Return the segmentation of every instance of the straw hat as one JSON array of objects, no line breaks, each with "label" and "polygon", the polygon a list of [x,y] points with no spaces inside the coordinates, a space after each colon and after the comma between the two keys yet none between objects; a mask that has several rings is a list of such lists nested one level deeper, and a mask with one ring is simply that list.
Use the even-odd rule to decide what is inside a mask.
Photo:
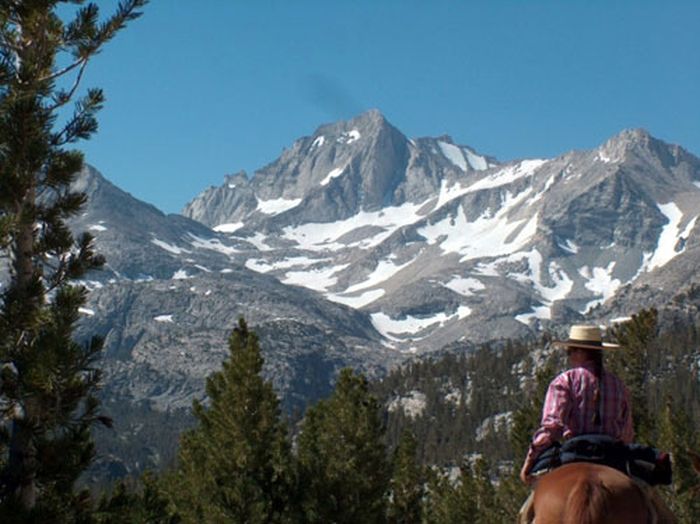
[{"label": "straw hat", "polygon": [[553,341],[554,347],[567,348],[599,349],[598,350],[619,348],[620,345],[602,342],[602,332],[599,326],[592,325],[571,325],[568,339],[563,341]]}]

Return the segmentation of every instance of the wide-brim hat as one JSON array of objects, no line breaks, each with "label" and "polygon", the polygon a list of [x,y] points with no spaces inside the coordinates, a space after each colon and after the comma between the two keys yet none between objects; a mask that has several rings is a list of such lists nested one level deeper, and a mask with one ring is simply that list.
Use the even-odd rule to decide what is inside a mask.
[{"label": "wide-brim hat", "polygon": [[620,347],[619,345],[605,342],[602,341],[602,332],[599,326],[591,325],[574,325],[570,327],[569,338],[566,340],[553,342],[554,347],[567,348],[578,348],[600,350],[615,349]]}]

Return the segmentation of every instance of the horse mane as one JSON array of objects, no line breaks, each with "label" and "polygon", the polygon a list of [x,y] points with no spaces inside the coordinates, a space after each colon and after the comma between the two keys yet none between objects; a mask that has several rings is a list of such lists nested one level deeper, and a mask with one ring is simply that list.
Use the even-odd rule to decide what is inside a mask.
[{"label": "horse mane", "polygon": [[598,479],[589,473],[579,479],[570,491],[566,504],[567,508],[564,524],[593,524],[599,521],[600,516],[607,514],[607,500],[610,494],[608,488]]}]

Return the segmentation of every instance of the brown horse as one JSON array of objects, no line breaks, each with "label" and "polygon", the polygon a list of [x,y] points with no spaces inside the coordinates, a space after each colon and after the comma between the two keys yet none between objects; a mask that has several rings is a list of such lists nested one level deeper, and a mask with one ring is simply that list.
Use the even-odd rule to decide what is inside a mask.
[{"label": "brown horse", "polygon": [[631,524],[658,523],[675,521],[672,516],[660,515],[646,489],[624,474],[612,468],[601,465],[581,462],[564,465],[542,476],[535,485],[533,505],[535,524]]}]

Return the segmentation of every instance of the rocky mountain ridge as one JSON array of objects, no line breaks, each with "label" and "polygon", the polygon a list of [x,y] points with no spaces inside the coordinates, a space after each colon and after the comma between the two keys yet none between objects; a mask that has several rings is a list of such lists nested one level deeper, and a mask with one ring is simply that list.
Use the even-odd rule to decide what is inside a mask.
[{"label": "rocky mountain ridge", "polygon": [[[367,312],[388,346],[401,350],[426,351],[458,339],[482,341],[497,333],[504,337],[524,336],[550,324],[578,319],[638,280],[674,279],[663,269],[674,259],[692,260],[697,246],[696,222],[700,201],[700,161],[680,147],[663,143],[642,130],[626,130],[592,151],[574,151],[552,159],[534,159],[502,163],[444,138],[407,139],[375,110],[351,120],[321,127],[311,136],[300,139],[277,160],[248,177],[241,174],[219,187],[206,190],[185,207],[183,214],[256,247],[246,262],[248,268],[278,277],[283,283],[303,286],[320,292],[328,299]],[[239,205],[238,195],[246,195],[246,205]]]}]

